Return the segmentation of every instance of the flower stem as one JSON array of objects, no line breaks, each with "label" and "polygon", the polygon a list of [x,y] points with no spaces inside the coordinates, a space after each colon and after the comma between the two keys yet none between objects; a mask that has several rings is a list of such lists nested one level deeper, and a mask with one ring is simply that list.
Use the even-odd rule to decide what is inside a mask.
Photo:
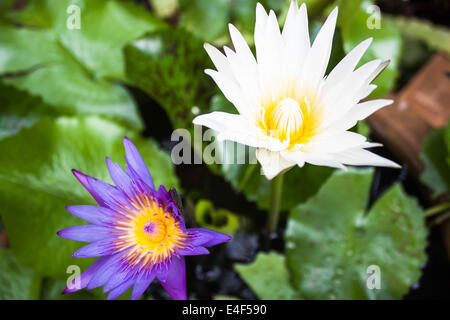
[{"label": "flower stem", "polygon": [[280,206],[282,194],[283,180],[284,174],[280,174],[272,180],[271,186],[270,197],[270,204],[268,217],[267,224],[267,228],[270,235],[275,233],[277,229],[280,211]]},{"label": "flower stem", "polygon": [[427,209],[425,212],[425,216],[428,217],[429,217],[447,210],[450,210],[450,202],[445,202],[447,203],[440,204]]}]

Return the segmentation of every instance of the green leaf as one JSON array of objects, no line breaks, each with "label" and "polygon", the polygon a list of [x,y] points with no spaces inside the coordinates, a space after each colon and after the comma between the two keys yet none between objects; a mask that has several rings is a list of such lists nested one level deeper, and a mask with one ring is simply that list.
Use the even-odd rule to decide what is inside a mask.
[{"label": "green leaf", "polygon": [[420,179],[435,192],[432,194],[436,197],[450,192],[450,121],[445,128],[434,129],[423,141],[423,150],[420,156],[421,159],[424,164],[424,170]]},{"label": "green leaf", "polygon": [[260,299],[267,300],[286,300],[299,299],[299,296],[292,287],[289,281],[289,274],[285,264],[285,257],[278,253],[273,252],[269,253],[259,253],[256,258],[255,261],[248,265],[242,264],[235,264],[235,269],[243,280],[249,285],[252,290]]},{"label": "green leaf", "polygon": [[[418,281],[421,273],[420,267],[426,262],[425,250],[427,233],[424,221],[424,214],[416,200],[407,196],[398,183],[383,194],[368,212],[366,211],[373,170],[347,171],[336,171],[313,198],[293,209],[290,214],[285,236],[287,265],[292,276],[294,286],[301,296],[310,299],[398,299],[408,292],[409,288]],[[367,270],[372,265],[380,267],[380,289],[368,289],[367,282],[373,280]]]},{"label": "green leaf", "polygon": [[[229,7],[230,5],[230,10],[231,20],[235,22],[237,27],[241,33],[247,33],[251,34],[251,38],[253,38],[253,32],[255,24],[256,18],[256,4],[259,2],[256,0],[237,0],[230,2]],[[250,40],[253,42],[253,39]]]},{"label": "green leaf", "polygon": [[230,21],[229,16],[229,1],[225,0],[217,0],[213,1],[209,0],[179,0],[180,8],[180,16],[179,25],[189,31],[201,40],[211,42],[227,32],[227,25]]},{"label": "green leaf", "polygon": [[0,99],[2,102],[2,108],[0,111],[0,139],[15,134],[25,127],[29,128],[41,119],[45,114],[50,115],[54,112],[51,107],[43,102],[40,98],[32,96],[23,91],[15,89],[14,87],[8,86],[0,83]]},{"label": "green leaf", "polygon": [[30,268],[21,266],[10,251],[2,248],[0,248],[0,300],[23,300],[36,299],[39,297],[40,279],[36,272]]},{"label": "green leaf", "polygon": [[57,237],[56,232],[64,228],[85,223],[81,220],[69,214],[64,208],[69,205],[80,204],[94,204],[93,199],[71,173],[72,168],[111,183],[105,163],[105,156],[109,156],[114,161],[124,165],[124,150],[121,138],[128,136],[136,145],[148,165],[156,184],[164,184],[167,188],[178,186],[171,160],[169,155],[159,150],[155,142],[140,138],[133,132],[125,129],[115,123],[95,117],[81,118],[63,118],[53,120],[45,118],[31,128],[23,130],[16,135],[0,141],[0,165],[0,214],[9,238],[10,244],[21,263],[31,266],[43,275],[58,278],[67,278],[66,270],[69,265],[79,265],[83,270],[92,263],[93,259],[76,259],[71,257],[72,253],[84,244]]},{"label": "green leaf", "polygon": [[[122,48],[128,43],[144,34],[165,26],[166,24],[160,20],[155,18],[141,7],[137,6],[130,2],[120,1],[88,0],[60,0],[56,2],[52,0],[34,0],[23,10],[12,16],[14,20],[31,26],[43,28],[49,30],[61,45],[87,69],[94,73],[96,78],[109,77],[125,80]],[[70,7],[75,5],[80,9],[80,29],[68,28],[76,19],[76,11],[70,11]]]},{"label": "green leaf", "polygon": [[440,51],[444,51],[450,54],[450,29],[440,26],[434,25],[428,21],[412,18],[407,18],[400,16],[386,16],[385,19],[397,28],[401,34],[409,38],[423,41],[432,49]]},{"label": "green leaf", "polygon": [[213,300],[240,300],[239,298],[231,296],[225,295],[215,295],[213,298]]},{"label": "green leaf", "polygon": [[366,137],[369,137],[370,133],[371,133],[371,129],[369,125],[368,125],[366,121],[362,120],[363,121],[358,121],[356,127],[355,125],[356,132]]},{"label": "green leaf", "polygon": [[228,234],[234,234],[243,222],[239,219],[237,215],[225,209],[221,209],[215,210],[213,203],[210,201],[201,199],[197,202],[195,212],[196,222],[203,227],[223,233]]},{"label": "green leaf", "polygon": [[360,65],[367,62],[375,59],[390,60],[390,65],[372,82],[378,86],[376,90],[372,93],[371,97],[382,97],[395,87],[396,80],[398,76],[398,67],[401,55],[402,43],[402,39],[396,27],[388,20],[383,19],[380,14],[380,28],[377,28],[376,24],[371,23],[377,18],[377,14],[371,11],[369,5],[373,5],[373,1],[346,1],[338,0],[339,14],[338,26],[341,27],[344,50],[348,53],[357,45],[365,39],[372,37],[373,41],[369,48],[361,60]]},{"label": "green leaf", "polygon": [[14,0],[4,0],[0,2],[0,17],[2,17],[9,13],[12,9],[14,4]]},{"label": "green leaf", "polygon": [[[2,50],[0,57],[0,74],[7,78],[3,81],[18,88],[42,97],[45,102],[58,107],[60,112],[69,115],[77,114],[86,115],[94,114],[117,120],[133,128],[142,128],[142,124],[134,101],[126,89],[110,79],[125,80],[122,47],[146,32],[155,30],[165,25],[135,5],[126,2],[91,0],[61,0],[56,3],[50,0],[37,0],[29,3],[25,9],[10,15],[10,19],[17,24],[25,24],[25,28],[18,28],[13,25],[1,24],[0,29],[0,43]],[[69,10],[72,3],[80,9],[80,29],[67,28],[77,19],[76,12]]]},{"label": "green leaf", "polygon": [[[208,78],[204,75],[203,70],[211,66],[209,59],[200,42],[190,34],[180,29],[167,29],[151,33],[129,45],[125,48],[126,70],[129,81],[146,92],[164,108],[169,116],[175,128],[192,128],[192,120],[198,112],[202,113],[208,110],[208,102],[215,89],[211,84]],[[194,111],[196,106],[198,110]]]},{"label": "green leaf", "polygon": [[94,78],[77,60],[54,39],[54,35],[46,31],[36,30],[18,29],[3,25],[0,34],[0,43],[5,54],[0,56],[0,74],[4,75],[4,83],[8,84],[42,98],[45,103],[55,106],[59,113],[70,115],[75,114],[98,114],[111,119],[115,119],[133,127],[141,128],[142,126],[134,101],[125,88],[119,85],[103,79]]}]

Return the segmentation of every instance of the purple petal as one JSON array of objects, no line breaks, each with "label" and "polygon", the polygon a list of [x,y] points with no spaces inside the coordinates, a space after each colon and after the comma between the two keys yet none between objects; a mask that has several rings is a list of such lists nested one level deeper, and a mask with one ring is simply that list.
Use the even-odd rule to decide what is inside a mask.
[{"label": "purple petal", "polygon": [[107,208],[103,207],[87,205],[74,205],[66,207],[66,208],[71,214],[84,220],[88,222],[103,226],[109,226],[113,223],[117,221],[118,216],[117,212]]},{"label": "purple petal", "polygon": [[[100,258],[87,269],[76,278],[72,281],[72,285],[71,288],[67,287],[63,290],[62,294],[65,294],[77,291],[81,289],[85,288],[95,274],[110,258],[109,256],[105,256]],[[79,287],[74,287],[77,283],[80,280]]]},{"label": "purple petal", "polygon": [[106,161],[108,170],[110,174],[111,178],[116,186],[118,187],[125,193],[130,197],[134,197],[135,193],[135,191],[133,187],[133,183],[129,176],[122,168],[119,164],[112,162],[107,156]]},{"label": "purple petal", "polygon": [[161,283],[166,281],[167,279],[168,272],[168,268],[163,268],[155,270],[155,275],[159,282]]},{"label": "purple petal", "polygon": [[187,230],[191,239],[192,236],[192,242],[188,241],[194,246],[198,245],[205,246],[211,246],[226,242],[230,240],[231,236],[222,233],[207,229],[201,228],[192,228]]},{"label": "purple petal", "polygon": [[132,270],[131,272],[130,269],[126,268],[125,270],[121,270],[112,275],[105,284],[103,292],[107,292],[117,287],[122,283],[127,281],[131,278],[132,274]]},{"label": "purple petal", "polygon": [[134,284],[135,280],[136,279],[131,279],[123,283],[111,291],[110,292],[107,298],[107,300],[111,300],[115,299],[124,293]]},{"label": "purple petal", "polygon": [[85,246],[81,248],[74,252],[72,256],[81,258],[96,257],[105,255],[109,255],[111,254],[113,249],[114,249],[114,244],[112,240],[110,239],[104,239],[92,243]]},{"label": "purple petal", "polygon": [[184,256],[203,255],[209,254],[209,252],[206,248],[202,247],[190,247],[192,248],[188,248],[178,249],[177,252],[178,254]]},{"label": "purple petal", "polygon": [[88,290],[96,288],[101,286],[105,284],[111,277],[121,266],[121,253],[115,255],[110,257],[110,259],[99,268],[97,273],[91,279],[86,287]]},{"label": "purple petal", "polygon": [[78,225],[80,226],[75,226],[64,229],[57,232],[58,235],[63,238],[77,241],[88,242],[93,242],[101,240],[112,237],[112,229],[100,226],[94,225]]},{"label": "purple petal", "polygon": [[137,300],[145,291],[154,279],[156,274],[152,272],[148,274],[144,272],[144,273],[140,275],[135,284],[132,292],[131,299],[133,300]]},{"label": "purple petal", "polygon": [[89,178],[92,178],[74,169],[72,171],[74,175],[78,180],[92,196],[97,202],[100,205],[104,205],[104,201],[103,200],[92,188],[89,183]]},{"label": "purple petal", "polygon": [[186,287],[185,262],[184,257],[173,257],[166,276],[166,281],[161,283],[164,289],[165,289],[172,299],[177,300],[187,300]]},{"label": "purple petal", "polygon": [[104,206],[108,207],[114,210],[121,211],[123,207],[130,207],[132,206],[125,194],[119,189],[109,184],[97,179],[90,177],[88,177],[89,184],[94,192],[103,200]]},{"label": "purple petal", "polygon": [[155,189],[154,183],[150,173],[146,165],[139,152],[129,138],[124,137],[123,141],[125,149],[127,163],[129,164],[140,177],[150,188]]}]

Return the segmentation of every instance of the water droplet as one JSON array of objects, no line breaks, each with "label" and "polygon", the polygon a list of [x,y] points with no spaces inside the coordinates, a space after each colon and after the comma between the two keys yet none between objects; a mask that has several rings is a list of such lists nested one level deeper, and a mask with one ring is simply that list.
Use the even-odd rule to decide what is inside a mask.
[{"label": "water droplet", "polygon": [[294,249],[296,246],[294,242],[290,241],[289,240],[286,244],[286,247],[290,249]]},{"label": "water droplet", "polygon": [[355,222],[355,226],[357,227],[361,227],[364,226],[365,222],[366,222],[365,218],[363,214],[360,214],[357,218]]},{"label": "water droplet", "polygon": [[193,106],[191,110],[191,112],[195,115],[199,114],[200,110],[200,108],[196,106]]}]

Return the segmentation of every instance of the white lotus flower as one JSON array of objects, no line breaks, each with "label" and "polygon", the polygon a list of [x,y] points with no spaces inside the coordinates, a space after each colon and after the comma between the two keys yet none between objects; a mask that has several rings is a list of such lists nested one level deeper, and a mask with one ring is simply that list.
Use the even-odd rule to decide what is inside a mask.
[{"label": "white lotus flower", "polygon": [[368,142],[364,136],[347,130],[379,109],[392,103],[392,100],[380,99],[358,103],[377,87],[370,83],[389,63],[378,60],[371,61],[354,70],[357,64],[370,44],[372,39],[365,40],[356,47],[325,77],[325,72],[329,61],[338,11],[336,7],[332,12],[310,46],[307,12],[304,3],[299,9],[296,0],[292,2],[281,34],[274,11],[267,13],[261,4],[257,4],[254,36],[256,51],[256,59],[239,31],[230,23],[229,29],[235,52],[224,46],[225,55],[207,43],[205,47],[217,70],[205,70],[213,79],[226,97],[236,108],[239,114],[214,112],[196,117],[193,122],[210,128],[218,132],[217,139],[233,141],[256,148],[256,156],[262,167],[264,175],[269,179],[295,165],[302,167],[305,163],[346,169],[343,164],[400,167],[395,163],[364,149],[381,145]]}]

